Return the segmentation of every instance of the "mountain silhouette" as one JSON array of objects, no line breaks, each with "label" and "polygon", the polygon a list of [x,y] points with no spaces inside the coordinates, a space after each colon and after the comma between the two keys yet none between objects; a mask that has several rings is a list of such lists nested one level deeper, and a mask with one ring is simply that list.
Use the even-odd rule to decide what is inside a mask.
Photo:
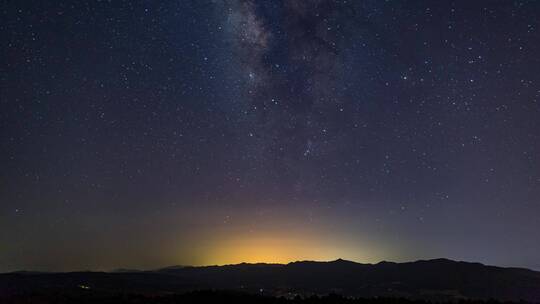
[{"label": "mountain silhouette", "polygon": [[250,264],[246,263],[220,266],[174,266],[152,271],[141,271],[108,273],[102,272],[40,273],[9,273],[0,275],[0,294],[12,294],[56,290],[84,288],[93,291],[148,293],[167,293],[206,289],[237,290],[246,292],[277,296],[297,296],[322,295],[334,293],[357,297],[404,297],[414,299],[441,300],[450,299],[489,299],[540,302],[540,272],[519,268],[507,268],[483,265],[479,263],[459,262],[446,259],[421,260],[413,262],[397,263],[384,261],[376,264],[365,264],[339,259],[331,262],[300,261],[287,264]]}]

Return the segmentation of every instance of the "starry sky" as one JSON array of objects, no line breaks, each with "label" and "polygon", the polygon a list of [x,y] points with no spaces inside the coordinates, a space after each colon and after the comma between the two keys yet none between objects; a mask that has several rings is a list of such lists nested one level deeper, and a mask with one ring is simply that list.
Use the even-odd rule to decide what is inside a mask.
[{"label": "starry sky", "polygon": [[540,267],[540,5],[538,1],[293,1],[112,1],[3,1],[0,8],[0,272],[19,270],[108,270],[118,268],[150,269],[170,265],[201,265],[252,262],[347,259],[369,263],[443,257],[506,266]]}]

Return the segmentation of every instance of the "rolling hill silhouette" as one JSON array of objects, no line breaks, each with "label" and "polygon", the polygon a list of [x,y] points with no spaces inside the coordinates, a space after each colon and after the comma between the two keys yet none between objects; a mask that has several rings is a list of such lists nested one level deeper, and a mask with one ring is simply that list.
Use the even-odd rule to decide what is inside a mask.
[{"label": "rolling hill silhouette", "polygon": [[479,263],[459,262],[446,259],[423,260],[404,263],[382,262],[375,264],[363,264],[339,259],[331,262],[302,261],[285,264],[238,264],[234,265],[197,267],[187,266],[174,266],[153,271],[113,272],[29,273],[9,273],[0,275],[0,294],[19,294],[37,292],[62,291],[85,289],[89,292],[149,293],[154,294],[210,289],[236,290],[254,293],[277,296],[299,296],[321,295],[333,293],[357,297],[405,297],[413,299],[441,300],[448,299],[484,299],[540,301],[540,272],[519,268],[506,268],[484,265]]}]

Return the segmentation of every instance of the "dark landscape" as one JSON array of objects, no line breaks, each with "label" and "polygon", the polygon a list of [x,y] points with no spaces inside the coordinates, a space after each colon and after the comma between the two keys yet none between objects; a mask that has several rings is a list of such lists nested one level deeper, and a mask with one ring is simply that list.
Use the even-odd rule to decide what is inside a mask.
[{"label": "dark landscape", "polygon": [[[81,272],[59,273],[43,273],[21,272],[0,275],[0,292],[6,300],[40,299],[49,300],[53,297],[60,297],[67,301],[71,299],[89,299],[126,297],[134,303],[144,297],[157,298],[164,303],[181,299],[194,299],[198,297],[244,297],[260,303],[276,301],[264,297],[290,299],[303,299],[335,295],[332,301],[350,299],[398,298],[413,301],[423,300],[430,301],[486,300],[540,302],[540,272],[517,268],[504,268],[484,265],[477,263],[458,262],[445,259],[436,259],[406,263],[383,262],[376,264],[362,264],[344,260],[325,262],[302,261],[285,264],[245,264],[199,267],[171,267],[153,271]],[[198,294],[193,291],[227,291],[219,293],[203,292]]]},{"label": "dark landscape", "polygon": [[0,0],[0,304],[114,303],[439,304],[540,303],[540,0]]}]

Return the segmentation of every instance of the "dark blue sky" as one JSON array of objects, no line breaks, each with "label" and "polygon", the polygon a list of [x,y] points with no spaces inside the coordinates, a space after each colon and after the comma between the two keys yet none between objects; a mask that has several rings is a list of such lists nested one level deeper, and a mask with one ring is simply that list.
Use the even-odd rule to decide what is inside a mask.
[{"label": "dark blue sky", "polygon": [[0,272],[22,269],[50,270],[148,268],[174,264],[219,264],[245,261],[280,262],[303,259],[331,260],[341,257],[363,262],[399,261],[439,257],[540,269],[540,64],[540,2],[530,1],[215,1],[49,1],[4,1],[0,6],[1,59],[0,71]]}]

